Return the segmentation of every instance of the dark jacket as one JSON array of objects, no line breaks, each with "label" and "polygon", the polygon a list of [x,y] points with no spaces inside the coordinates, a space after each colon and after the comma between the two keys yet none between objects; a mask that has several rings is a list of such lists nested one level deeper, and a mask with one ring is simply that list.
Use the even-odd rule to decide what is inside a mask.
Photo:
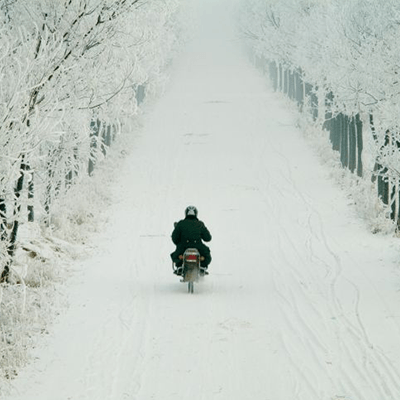
[{"label": "dark jacket", "polygon": [[172,234],[172,240],[174,244],[178,246],[178,245],[188,243],[201,243],[201,241],[209,242],[212,238],[210,233],[203,222],[198,220],[195,216],[189,216],[184,219],[178,222]]}]

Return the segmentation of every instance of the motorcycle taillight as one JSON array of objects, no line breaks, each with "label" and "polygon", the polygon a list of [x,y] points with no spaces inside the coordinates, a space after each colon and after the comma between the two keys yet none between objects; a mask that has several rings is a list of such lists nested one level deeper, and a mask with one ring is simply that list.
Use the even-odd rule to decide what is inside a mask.
[{"label": "motorcycle taillight", "polygon": [[190,255],[186,255],[186,260],[191,261],[197,261],[197,255],[188,254]]}]

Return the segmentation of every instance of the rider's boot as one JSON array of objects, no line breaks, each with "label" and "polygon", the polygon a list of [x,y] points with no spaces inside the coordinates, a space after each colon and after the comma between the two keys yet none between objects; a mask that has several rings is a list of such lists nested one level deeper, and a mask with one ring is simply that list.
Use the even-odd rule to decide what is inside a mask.
[{"label": "rider's boot", "polygon": [[178,267],[174,270],[174,274],[179,275],[177,276],[181,276],[183,271],[183,267]]},{"label": "rider's boot", "polygon": [[209,274],[207,270],[208,268],[208,266],[203,267],[202,265],[200,268],[200,275],[205,276],[203,275],[207,275]]}]

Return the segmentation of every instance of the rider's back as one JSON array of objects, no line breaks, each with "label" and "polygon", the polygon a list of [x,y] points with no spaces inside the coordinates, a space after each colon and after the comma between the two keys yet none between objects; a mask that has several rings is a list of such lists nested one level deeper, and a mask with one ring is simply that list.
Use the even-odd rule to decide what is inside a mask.
[{"label": "rider's back", "polygon": [[179,221],[174,230],[172,237],[173,242],[177,245],[181,243],[194,242],[201,242],[202,239],[207,242],[211,240],[211,235],[203,222],[199,220],[195,217],[188,216],[183,220]]}]

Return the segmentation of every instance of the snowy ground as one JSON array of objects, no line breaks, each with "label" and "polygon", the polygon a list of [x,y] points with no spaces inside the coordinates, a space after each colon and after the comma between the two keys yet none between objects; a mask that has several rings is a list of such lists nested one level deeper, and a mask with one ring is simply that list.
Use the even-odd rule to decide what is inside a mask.
[{"label": "snowy ground", "polygon": [[[241,52],[232,27],[223,17],[223,6],[201,11],[208,23],[200,24],[192,43],[175,63],[165,95],[146,111],[142,130],[110,189],[115,201],[108,211],[109,220],[98,240],[98,255],[75,266],[79,273],[71,281],[69,309],[60,319],[48,340],[35,350],[37,358],[13,383],[15,391],[8,400],[211,400],[400,400],[400,283],[398,271],[399,247],[395,239],[371,234],[356,216],[345,195],[327,177],[329,172],[321,165],[295,125],[295,117]],[[213,234],[210,274],[189,296],[184,285],[172,273],[168,254],[174,249],[169,238],[174,221],[181,218],[185,207],[192,203],[198,207],[200,216]]]}]

